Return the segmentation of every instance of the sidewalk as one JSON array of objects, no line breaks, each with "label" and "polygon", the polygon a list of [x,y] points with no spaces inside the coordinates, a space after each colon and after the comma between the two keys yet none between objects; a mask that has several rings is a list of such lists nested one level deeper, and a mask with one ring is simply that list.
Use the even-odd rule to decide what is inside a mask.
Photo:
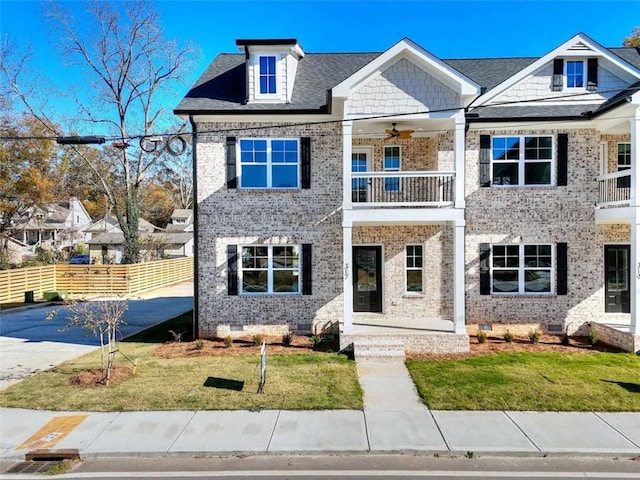
[{"label": "sidewalk", "polygon": [[360,363],[358,372],[364,395],[364,410],[316,411],[197,411],[96,413],[34,411],[0,408],[0,460],[23,460],[26,452],[38,449],[78,449],[80,457],[256,454],[307,453],[315,454],[378,453],[397,452],[446,455],[521,456],[562,455],[621,457],[640,456],[640,413],[572,413],[493,411],[484,412],[446,411],[429,411],[420,401],[404,364]]}]

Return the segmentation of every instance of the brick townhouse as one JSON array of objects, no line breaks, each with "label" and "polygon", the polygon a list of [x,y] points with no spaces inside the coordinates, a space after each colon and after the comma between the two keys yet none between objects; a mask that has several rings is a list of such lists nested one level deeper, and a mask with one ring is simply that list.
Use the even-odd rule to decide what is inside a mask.
[{"label": "brick townhouse", "polygon": [[594,327],[604,340],[634,351],[640,350],[640,214],[638,158],[640,154],[640,51],[632,48],[605,48],[584,34],[578,34],[542,57],[441,60],[406,37],[382,53],[305,53],[296,39],[236,40],[240,53],[219,54],[176,108],[174,113],[190,120],[194,134],[196,273],[196,323],[199,337],[284,332],[287,328],[299,333],[338,332],[344,349],[366,338],[397,344],[406,351],[465,351],[477,329],[529,329],[570,334]]}]

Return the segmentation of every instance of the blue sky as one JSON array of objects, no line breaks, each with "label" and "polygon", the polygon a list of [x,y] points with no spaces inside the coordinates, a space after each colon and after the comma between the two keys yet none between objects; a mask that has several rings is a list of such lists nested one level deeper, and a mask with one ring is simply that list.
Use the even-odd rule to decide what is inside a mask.
[{"label": "blue sky", "polygon": [[[620,46],[622,41],[640,22],[640,0],[525,1],[521,0],[486,1],[362,0],[350,1],[316,0],[258,1],[160,0],[156,2],[167,38],[191,43],[201,51],[200,59],[187,81],[193,82],[218,52],[238,52],[235,42],[236,38],[297,38],[306,52],[346,52],[383,51],[404,37],[408,37],[439,58],[542,56],[578,32],[582,32],[606,47]],[[7,37],[23,45],[29,43],[37,53],[36,64],[60,88],[66,87],[75,79],[60,61],[43,20],[41,2],[34,0],[0,0],[0,31],[3,39]],[[83,2],[65,2],[80,14]]]}]

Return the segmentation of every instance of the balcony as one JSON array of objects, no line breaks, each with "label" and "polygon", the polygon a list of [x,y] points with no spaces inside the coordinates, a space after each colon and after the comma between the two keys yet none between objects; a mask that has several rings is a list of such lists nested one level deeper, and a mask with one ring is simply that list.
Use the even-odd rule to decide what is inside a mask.
[{"label": "balcony", "polygon": [[354,209],[362,208],[407,207],[428,207],[432,208],[453,207],[455,199],[455,172],[435,171],[406,171],[386,172],[353,172],[351,177],[352,191],[352,205]]},{"label": "balcony", "polygon": [[625,207],[630,205],[630,194],[631,170],[622,170],[620,171],[606,174],[598,177],[599,187],[599,197],[597,205],[598,208],[617,207]]}]

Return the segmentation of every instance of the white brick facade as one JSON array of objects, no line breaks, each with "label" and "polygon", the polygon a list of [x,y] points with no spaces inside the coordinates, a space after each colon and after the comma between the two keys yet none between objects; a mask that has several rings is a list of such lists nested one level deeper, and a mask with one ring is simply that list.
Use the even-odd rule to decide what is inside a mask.
[{"label": "white brick facade", "polygon": [[[198,323],[201,337],[264,333],[341,331],[341,345],[375,334],[369,327],[405,330],[392,333],[403,342],[407,351],[463,351],[468,349],[468,335],[480,324],[493,323],[498,330],[508,327],[577,332],[594,323],[625,323],[634,337],[628,341],[605,329],[603,335],[620,344],[637,346],[637,298],[632,298],[632,313],[605,314],[605,246],[631,245],[631,265],[637,261],[639,227],[637,173],[633,167],[631,187],[610,181],[609,187],[627,194],[624,205],[608,205],[607,215],[601,215],[602,174],[617,172],[617,146],[620,141],[632,143],[632,166],[639,159],[640,114],[636,103],[595,121],[579,115],[568,119],[526,121],[465,116],[460,104],[482,97],[474,85],[443,67],[436,73],[437,62],[424,53],[424,62],[408,60],[422,54],[413,46],[400,43],[391,50],[397,58],[382,54],[378,70],[375,62],[353,73],[353,84],[347,78],[335,88],[341,95],[326,113],[270,114],[270,121],[246,113],[243,123],[231,121],[232,115],[221,115],[218,121],[198,121],[197,155]],[[311,187],[288,190],[227,188],[227,142],[227,138],[311,138]],[[229,246],[274,245],[312,245],[311,294],[229,294]],[[551,293],[497,294],[481,290],[481,245],[552,245]],[[481,169],[493,169],[495,159],[485,165],[486,152],[481,152],[481,136],[550,136],[553,153],[550,163],[550,184],[542,186],[481,186]],[[382,312],[353,312],[353,274],[352,246],[377,246],[381,247]],[[437,192],[452,185],[458,190],[448,198],[419,197],[409,187],[421,183],[409,179],[397,195],[372,194],[373,188],[394,176],[384,169],[384,146],[400,146],[400,175],[435,182]],[[566,95],[567,91],[552,92],[553,57],[506,90],[489,97],[489,103],[526,101]],[[611,73],[627,67],[607,57],[598,64],[598,90],[580,98],[580,102],[601,103],[629,84],[625,76]],[[423,293],[406,292],[406,245],[423,246]],[[364,199],[352,199],[351,152],[369,152],[369,169],[359,182],[367,192]],[[405,139],[386,137],[385,130],[395,121],[407,123],[414,136]],[[566,247],[566,266],[560,274],[560,264]],[[631,266],[631,292],[637,283]],[[566,160],[560,149],[566,135]],[[249,89],[255,89],[253,74],[249,76]],[[559,185],[566,172],[567,185]]]}]

